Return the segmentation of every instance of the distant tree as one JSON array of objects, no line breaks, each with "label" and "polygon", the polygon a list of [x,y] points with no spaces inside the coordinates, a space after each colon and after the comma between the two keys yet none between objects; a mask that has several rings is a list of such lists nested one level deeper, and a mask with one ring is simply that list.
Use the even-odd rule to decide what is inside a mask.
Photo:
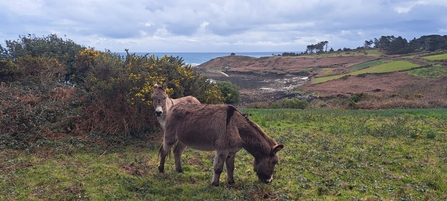
[{"label": "distant tree", "polygon": [[364,45],[365,49],[371,48],[371,46],[373,43],[373,41],[371,40],[365,40]]},{"label": "distant tree", "polygon": [[385,49],[389,46],[390,40],[391,37],[395,37],[393,36],[381,36],[379,39],[375,38],[374,39],[374,47],[377,48],[381,49]]},{"label": "distant tree", "polygon": [[296,56],[297,54],[293,52],[286,52],[282,53],[282,56]]},{"label": "distant tree", "polygon": [[446,44],[447,40],[447,36],[433,35],[429,35],[427,36],[421,36],[419,40],[421,44],[423,44],[424,49],[428,51],[435,51],[441,49]]},{"label": "distant tree", "polygon": [[311,54],[313,54],[313,52],[316,48],[314,44],[310,44],[312,45],[307,45],[307,48],[306,53]]},{"label": "distant tree", "polygon": [[323,53],[324,52],[323,48],[324,50],[324,42],[320,42],[315,45],[315,46],[317,53]]},{"label": "distant tree", "polygon": [[313,54],[315,50],[315,53],[320,53],[327,52],[328,44],[330,42],[326,41],[322,41],[316,44],[313,44],[307,45],[307,48],[305,53],[308,54]]},{"label": "distant tree", "polygon": [[407,40],[401,37],[402,36],[397,36],[399,37],[393,39],[390,43],[390,48],[389,46],[388,50],[390,54],[403,54],[411,52],[408,48],[409,45],[408,44]]}]

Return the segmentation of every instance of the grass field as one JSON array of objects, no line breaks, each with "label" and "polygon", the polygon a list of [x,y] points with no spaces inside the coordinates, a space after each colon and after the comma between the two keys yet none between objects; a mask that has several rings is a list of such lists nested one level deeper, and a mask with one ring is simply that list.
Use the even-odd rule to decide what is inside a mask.
[{"label": "grass field", "polygon": [[371,61],[363,63],[350,67],[350,69],[356,71],[354,70],[358,70],[366,68],[373,66],[376,66],[384,63],[386,61],[382,60],[375,60]]},{"label": "grass field", "polygon": [[433,66],[425,68],[419,68],[408,71],[409,74],[415,76],[425,77],[432,78],[441,76],[447,74],[447,69],[438,64],[433,65]]},{"label": "grass field", "polygon": [[347,74],[333,75],[335,76],[320,77],[315,79],[314,83],[319,83],[328,81],[341,78],[342,77],[350,75],[356,75],[370,73],[382,73],[399,71],[408,70],[419,67],[419,65],[407,61],[399,60],[397,61],[385,61],[381,64],[373,66],[368,68],[364,68]]},{"label": "grass field", "polygon": [[[180,174],[175,171],[173,157],[168,158],[164,175],[157,172],[158,161],[157,154],[159,142],[153,143],[136,140],[130,141],[126,144],[109,142],[108,146],[91,144],[89,139],[67,138],[54,141],[45,140],[29,146],[27,150],[16,150],[5,147],[0,148],[0,200],[443,200],[447,199],[447,121],[447,109],[380,110],[376,111],[322,110],[245,110],[269,135],[286,146],[279,154],[281,161],[277,166],[273,183],[265,184],[258,181],[252,169],[253,157],[243,150],[236,155],[235,184],[229,185],[223,182],[227,178],[224,171],[219,188],[211,186],[213,152],[198,152],[187,148],[183,156],[184,173]],[[161,139],[161,133],[157,133],[156,139]]]},{"label": "grass field", "polygon": [[443,53],[445,54],[439,54],[422,57],[425,59],[434,61],[441,60],[447,60],[447,53]]}]

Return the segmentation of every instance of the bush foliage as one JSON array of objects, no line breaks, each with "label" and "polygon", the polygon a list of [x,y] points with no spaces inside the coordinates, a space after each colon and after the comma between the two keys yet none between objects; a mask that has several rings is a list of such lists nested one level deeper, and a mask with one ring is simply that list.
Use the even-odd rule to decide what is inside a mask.
[{"label": "bush foliage", "polygon": [[171,98],[176,98],[189,95],[196,96],[202,103],[222,103],[224,99],[216,84],[208,82],[206,78],[197,73],[191,65],[186,65],[182,58],[169,56],[159,58],[152,55],[146,55],[140,56],[128,53],[124,56],[108,51],[103,52],[81,46],[68,39],[62,39],[53,34],[45,37],[37,37],[33,35],[20,36],[18,40],[12,41],[6,40],[6,47],[0,46],[0,108],[0,132],[7,140],[32,141],[36,140],[40,136],[31,136],[30,132],[43,137],[66,135],[83,135],[95,133],[118,137],[131,135],[142,137],[158,127],[151,105],[150,95],[153,89],[153,84],[167,82],[167,92]]},{"label": "bush foliage", "polygon": [[224,103],[229,104],[235,104],[240,102],[240,98],[239,87],[236,85],[228,81],[218,81],[217,84],[218,88],[221,92],[224,99]]},{"label": "bush foliage", "polygon": [[287,98],[281,101],[271,103],[263,102],[254,102],[246,105],[247,108],[264,109],[305,109],[309,107],[309,104],[307,100],[303,100],[296,98]]}]

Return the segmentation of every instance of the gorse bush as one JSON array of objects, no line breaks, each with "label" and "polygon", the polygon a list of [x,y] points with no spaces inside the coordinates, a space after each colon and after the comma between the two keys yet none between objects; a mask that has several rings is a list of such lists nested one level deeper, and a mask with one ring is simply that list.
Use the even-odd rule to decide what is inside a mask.
[{"label": "gorse bush", "polygon": [[297,98],[287,98],[281,101],[271,103],[263,102],[254,102],[246,105],[247,108],[266,109],[307,109],[305,108],[309,107],[309,102],[308,104],[307,100],[301,100]]},{"label": "gorse bush", "polygon": [[295,98],[288,98],[283,100],[282,105],[283,108],[298,109],[303,109],[307,108],[309,104],[308,103],[306,100],[302,100]]},{"label": "gorse bush", "polygon": [[235,104],[240,102],[240,98],[239,87],[236,85],[228,81],[218,81],[217,83],[218,89],[222,92],[222,96],[224,99],[224,103],[229,104]]},{"label": "gorse bush", "polygon": [[[121,59],[119,55],[108,52],[97,54],[89,54],[95,55],[93,60],[84,62],[88,64],[93,63],[96,68],[90,68],[81,76],[86,76],[82,85],[88,90],[88,94],[96,99],[87,106],[88,114],[92,121],[86,121],[90,128],[89,132],[95,130],[108,133],[119,133],[124,131],[125,134],[137,134],[149,131],[156,126],[154,112],[150,106],[152,103],[150,97],[153,90],[153,84],[167,82],[167,93],[172,98],[178,98],[184,96],[191,95],[197,97],[201,102],[208,103],[218,103],[222,102],[216,87],[199,74],[195,72],[192,66],[184,64],[183,60],[175,57],[165,56],[161,58],[157,58],[152,55],[139,56],[127,53],[125,59]],[[90,60],[90,56],[85,58]]]},{"label": "gorse bush", "polygon": [[135,136],[143,137],[158,127],[151,104],[150,96],[152,92],[154,83],[167,83],[167,92],[171,98],[177,98],[189,95],[196,96],[202,103],[222,103],[224,99],[216,84],[208,82],[206,78],[197,73],[191,65],[186,65],[181,58],[169,56],[158,58],[151,55],[140,56],[128,53],[124,56],[108,51],[99,51],[79,45],[70,40],[58,38],[54,33],[46,37],[21,36],[15,41],[6,40],[6,47],[0,46],[0,80],[1,84],[0,109],[0,132],[6,135],[9,140],[11,136],[20,136],[19,141],[31,141],[39,139],[36,135],[55,136],[62,134],[75,135],[85,135],[94,133],[106,135],[110,137]]},{"label": "gorse bush", "polygon": [[[67,80],[69,80],[72,73],[74,73],[75,62],[75,58],[78,52],[86,48],[73,42],[72,40],[59,38],[56,34],[51,34],[45,37],[39,37],[29,34],[26,36],[19,36],[19,40],[5,40],[6,47],[0,46],[0,81],[11,81],[21,79],[23,75],[33,75],[33,72],[39,71],[39,69],[43,67],[41,65],[23,66],[24,59],[26,64],[32,64],[25,61],[30,58],[41,61],[50,60],[56,61],[57,65],[63,66],[65,69],[65,75]],[[20,64],[20,59],[22,63]]]}]

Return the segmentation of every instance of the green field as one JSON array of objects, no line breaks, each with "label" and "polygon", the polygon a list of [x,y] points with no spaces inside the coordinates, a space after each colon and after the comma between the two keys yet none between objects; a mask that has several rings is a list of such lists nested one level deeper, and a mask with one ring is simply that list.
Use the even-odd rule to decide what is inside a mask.
[{"label": "green field", "polygon": [[422,57],[425,59],[434,61],[443,60],[447,60],[447,53],[443,54],[439,54]]},{"label": "green field", "polygon": [[408,71],[409,74],[415,76],[425,77],[432,78],[438,77],[447,74],[447,69],[438,64],[435,64],[430,67],[424,68],[419,68]]},{"label": "green field", "polygon": [[370,73],[382,73],[400,71],[408,70],[419,67],[419,65],[407,61],[399,60],[397,61],[390,61],[374,66],[355,71],[347,74],[343,74],[331,76],[323,77],[316,78],[314,83],[319,83],[328,81],[341,78],[342,77],[350,75],[356,75]]},{"label": "green field", "polygon": [[386,61],[382,60],[372,60],[374,61],[370,61],[363,63],[350,67],[351,70],[358,70],[366,68],[373,66],[376,66],[384,63]]},{"label": "green field", "polygon": [[[223,182],[226,178],[225,171],[221,177],[220,187],[211,187],[213,153],[195,151],[188,148],[183,155],[184,173],[180,174],[175,171],[173,157],[168,158],[164,175],[157,171],[159,141],[154,143],[138,140],[123,142],[110,142],[106,137],[101,145],[90,143],[90,139],[66,138],[52,141],[44,140],[31,144],[24,151],[8,148],[1,144],[0,155],[0,200],[265,200],[445,200],[447,196],[447,123],[447,109],[426,109],[363,111],[335,110],[243,110],[251,114],[250,118],[259,124],[267,133],[286,146],[279,154],[281,161],[277,166],[273,183],[269,184],[260,183],[254,174],[252,165],[253,157],[243,150],[236,155],[235,184],[229,185]],[[161,133],[155,133],[155,139],[161,139]]]}]

